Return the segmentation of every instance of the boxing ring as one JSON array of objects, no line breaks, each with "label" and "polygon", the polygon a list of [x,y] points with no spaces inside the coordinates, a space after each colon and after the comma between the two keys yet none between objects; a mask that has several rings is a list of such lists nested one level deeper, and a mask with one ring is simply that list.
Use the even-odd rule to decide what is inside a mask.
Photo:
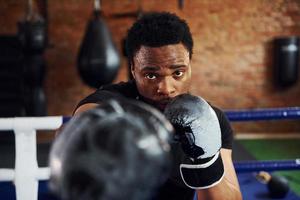
[{"label": "boxing ring", "polygon": [[[14,131],[15,137],[15,169],[0,169],[0,182],[13,182],[15,186],[16,200],[38,200],[39,181],[47,181],[49,178],[50,172],[48,167],[39,167],[37,161],[37,147],[36,138],[37,130],[56,130],[63,124],[67,122],[70,118],[61,116],[56,116],[52,117],[27,117],[5,118],[0,118],[0,131],[5,131],[10,130]],[[261,120],[272,120],[295,119],[300,119],[300,107],[291,107],[287,108],[256,109],[248,110],[230,110],[224,111],[231,122],[241,122]],[[233,163],[238,174],[242,174],[252,172],[286,170],[300,170],[300,159],[295,158],[294,160],[266,161],[242,161]]]}]

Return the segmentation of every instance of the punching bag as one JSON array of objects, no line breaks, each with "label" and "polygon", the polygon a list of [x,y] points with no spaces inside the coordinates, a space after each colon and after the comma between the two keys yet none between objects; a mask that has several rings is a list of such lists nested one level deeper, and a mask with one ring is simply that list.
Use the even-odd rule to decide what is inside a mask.
[{"label": "punching bag", "polygon": [[275,81],[277,86],[284,87],[293,85],[297,81],[298,77],[299,59],[299,38],[297,37],[285,37],[283,38],[276,38],[274,41],[274,67]]},{"label": "punching bag", "polygon": [[23,48],[25,54],[39,53],[43,53],[47,45],[48,36],[47,35],[47,24],[45,20],[36,12],[34,12],[34,9],[33,0],[27,0],[27,10],[26,14],[25,19],[19,22],[18,23],[18,36]]},{"label": "punching bag", "polygon": [[46,97],[43,88],[39,87],[25,87],[24,90],[24,98],[25,102],[26,116],[46,116],[47,114],[47,108]]},{"label": "punching bag", "polygon": [[42,87],[45,78],[46,72],[46,62],[44,56],[39,54],[35,54],[33,55],[27,55],[24,59],[24,61],[23,78],[26,85],[34,87]]},{"label": "punching bag", "polygon": [[77,66],[80,76],[84,82],[88,85],[92,87],[98,88],[102,85],[107,84],[112,82],[116,76],[120,65],[120,60],[119,55],[115,46],[113,42],[109,31],[105,23],[101,18],[100,5],[99,1],[95,1],[95,10],[92,18],[89,22],[87,26],[85,34],[82,42],[80,48],[77,61]]}]

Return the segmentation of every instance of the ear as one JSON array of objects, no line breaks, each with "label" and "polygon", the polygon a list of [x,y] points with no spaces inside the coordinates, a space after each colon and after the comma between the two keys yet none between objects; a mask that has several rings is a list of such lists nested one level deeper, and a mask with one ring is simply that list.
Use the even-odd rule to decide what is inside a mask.
[{"label": "ear", "polygon": [[135,75],[134,71],[135,73],[135,68],[133,63],[130,64],[131,73],[134,79],[136,78]]}]

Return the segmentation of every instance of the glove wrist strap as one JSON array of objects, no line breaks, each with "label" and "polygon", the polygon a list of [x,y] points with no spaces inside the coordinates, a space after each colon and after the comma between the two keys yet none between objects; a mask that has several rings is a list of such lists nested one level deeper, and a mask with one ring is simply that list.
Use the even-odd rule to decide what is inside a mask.
[{"label": "glove wrist strap", "polygon": [[224,175],[224,170],[222,161],[219,150],[208,162],[199,164],[180,164],[180,171],[181,177],[185,185],[193,189],[206,189],[214,186],[218,184],[222,179]]}]

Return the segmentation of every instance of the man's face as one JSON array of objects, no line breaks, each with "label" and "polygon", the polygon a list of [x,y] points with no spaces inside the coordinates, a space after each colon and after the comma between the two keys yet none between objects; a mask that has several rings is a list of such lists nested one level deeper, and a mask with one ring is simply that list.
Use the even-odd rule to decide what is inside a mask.
[{"label": "man's face", "polygon": [[145,99],[149,103],[155,106],[161,110],[163,110],[166,105],[171,99],[180,94],[186,93],[188,92],[191,80],[191,68],[190,64],[189,53],[187,49],[181,44],[176,44],[159,47],[151,47],[143,46],[138,50],[133,59],[134,63],[131,67],[131,71],[136,82],[137,88],[139,92]]}]

